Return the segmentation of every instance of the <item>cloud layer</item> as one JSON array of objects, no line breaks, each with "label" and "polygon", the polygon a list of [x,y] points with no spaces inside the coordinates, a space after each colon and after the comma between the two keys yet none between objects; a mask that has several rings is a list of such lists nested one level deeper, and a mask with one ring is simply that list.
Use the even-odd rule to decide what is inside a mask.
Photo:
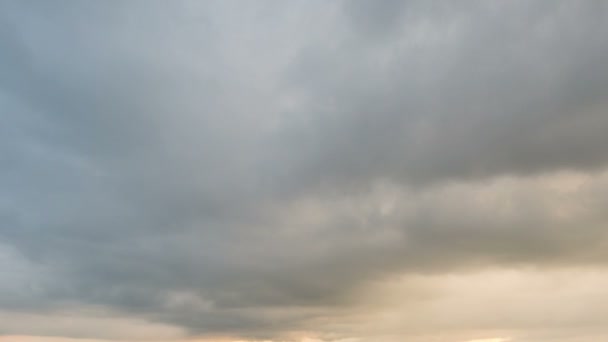
[{"label": "cloud layer", "polygon": [[[439,337],[454,342],[485,338],[564,342],[607,336],[604,306],[586,312],[576,302],[593,303],[607,296],[599,284],[606,283],[608,203],[608,67],[608,7],[603,1],[333,1],[200,2],[192,1],[7,1],[0,2],[0,161],[0,318],[0,334],[124,340],[236,339],[294,341],[422,341]],[[551,287],[567,278],[573,288]],[[555,314],[550,320],[541,318],[547,310]]]}]

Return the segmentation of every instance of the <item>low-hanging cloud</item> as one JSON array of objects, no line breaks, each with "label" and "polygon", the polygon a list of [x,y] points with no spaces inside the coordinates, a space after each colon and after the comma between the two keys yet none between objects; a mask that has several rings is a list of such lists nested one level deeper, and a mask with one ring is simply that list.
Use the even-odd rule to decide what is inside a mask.
[{"label": "low-hanging cloud", "polygon": [[[600,1],[461,1],[339,1],[199,2],[187,1],[52,1],[8,1],[0,3],[0,106],[4,124],[0,126],[0,266],[4,281],[0,288],[1,317],[41,317],[59,312],[92,317],[76,329],[0,325],[0,334],[129,339],[148,339],[140,330],[158,331],[169,340],[195,336],[239,336],[246,338],[297,340],[304,333],[331,341],[346,338],[379,340],[383,332],[376,329],[377,339],[349,323],[361,315],[361,299],[384,280],[417,275],[441,280],[449,272],[474,272],[491,268],[533,267],[541,273],[563,268],[604,268],[606,261],[607,150],[608,36],[607,5]],[[481,319],[474,312],[457,336],[478,336],[463,330],[527,329],[526,322],[507,327]],[[387,334],[422,334],[414,329],[400,331],[387,322]],[[543,341],[568,341],[565,335],[534,338]],[[126,333],[105,334],[110,323]],[[408,288],[415,296],[426,291]]]}]

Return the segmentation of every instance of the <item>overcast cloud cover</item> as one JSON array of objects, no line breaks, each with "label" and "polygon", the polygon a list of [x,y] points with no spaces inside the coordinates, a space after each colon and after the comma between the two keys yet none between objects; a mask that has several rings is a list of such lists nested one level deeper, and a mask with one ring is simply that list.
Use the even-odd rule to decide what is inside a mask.
[{"label": "overcast cloud cover", "polygon": [[0,0],[0,341],[47,342],[166,341],[415,342],[573,342],[608,341],[608,1],[401,1],[347,0],[176,1]]}]

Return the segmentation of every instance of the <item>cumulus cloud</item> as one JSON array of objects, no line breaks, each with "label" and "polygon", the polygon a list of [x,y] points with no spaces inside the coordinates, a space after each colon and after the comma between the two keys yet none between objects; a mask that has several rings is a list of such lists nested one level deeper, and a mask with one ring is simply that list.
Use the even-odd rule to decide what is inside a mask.
[{"label": "cumulus cloud", "polygon": [[[435,339],[438,328],[448,340],[571,341],[583,336],[604,337],[603,309],[567,311],[579,300],[589,303],[605,295],[597,283],[604,283],[607,245],[608,143],[608,69],[603,65],[608,53],[607,5],[600,1],[432,1],[278,1],[256,2],[136,1],[1,1],[0,5],[0,105],[4,124],[0,126],[0,270],[1,335],[102,339],[236,339],[286,341],[419,341]],[[566,271],[574,280],[572,292],[543,291],[561,275]],[[502,299],[527,291],[521,305]],[[544,309],[555,313],[554,321],[539,318]],[[567,302],[556,304],[555,297],[564,295]],[[372,293],[390,293],[390,299]],[[597,270],[597,278],[584,270]]]}]

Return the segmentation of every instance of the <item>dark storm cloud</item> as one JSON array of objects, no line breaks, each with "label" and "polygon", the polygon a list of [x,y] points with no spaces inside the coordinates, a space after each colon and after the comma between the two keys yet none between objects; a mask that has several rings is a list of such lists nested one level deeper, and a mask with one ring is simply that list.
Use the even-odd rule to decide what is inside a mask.
[{"label": "dark storm cloud", "polygon": [[[355,33],[339,41],[334,37],[320,43],[307,54],[301,55],[291,71],[291,82],[298,93],[309,101],[304,110],[311,124],[293,144],[304,145],[312,156],[304,162],[305,178],[311,174],[329,179],[328,184],[359,177],[363,180],[379,176],[401,179],[408,182],[426,183],[449,178],[464,178],[514,173],[518,174],[566,168],[585,169],[602,166],[606,163],[605,136],[598,127],[607,125],[604,113],[607,75],[602,65],[608,49],[603,22],[606,7],[601,3],[509,3],[459,4],[436,2],[422,13],[437,14],[428,18],[421,14],[392,28],[400,33],[389,43],[369,49],[376,41]],[[383,14],[379,14],[373,21],[385,22]]]},{"label": "dark storm cloud", "polygon": [[[444,2],[356,1],[340,3],[304,2],[249,4],[230,2],[177,2],[7,1],[0,3],[0,105],[2,109],[0,208],[2,242],[32,264],[32,290],[15,298],[13,289],[0,296],[2,307],[30,311],[95,304],[149,319],[186,327],[194,333],[229,333],[268,337],[293,329],[303,328],[325,308],[339,308],[351,301],[350,292],[370,281],[401,271],[430,272],[492,264],[604,262],[603,199],[586,186],[577,196],[591,204],[574,222],[552,217],[554,190],[540,187],[538,198],[526,193],[527,180],[500,198],[541,205],[518,206],[516,217],[491,217],[501,204],[480,211],[467,198],[485,190],[490,178],[506,175],[532,177],[567,170],[595,172],[608,162],[606,95],[608,89],[606,5],[602,2]],[[441,183],[467,180],[464,189],[441,190]],[[394,195],[397,208],[385,211],[379,203]],[[397,190],[397,194],[376,188],[379,182]],[[601,176],[588,183],[605,190]],[[298,307],[288,315],[273,310]],[[512,185],[498,182],[500,190]]]}]

